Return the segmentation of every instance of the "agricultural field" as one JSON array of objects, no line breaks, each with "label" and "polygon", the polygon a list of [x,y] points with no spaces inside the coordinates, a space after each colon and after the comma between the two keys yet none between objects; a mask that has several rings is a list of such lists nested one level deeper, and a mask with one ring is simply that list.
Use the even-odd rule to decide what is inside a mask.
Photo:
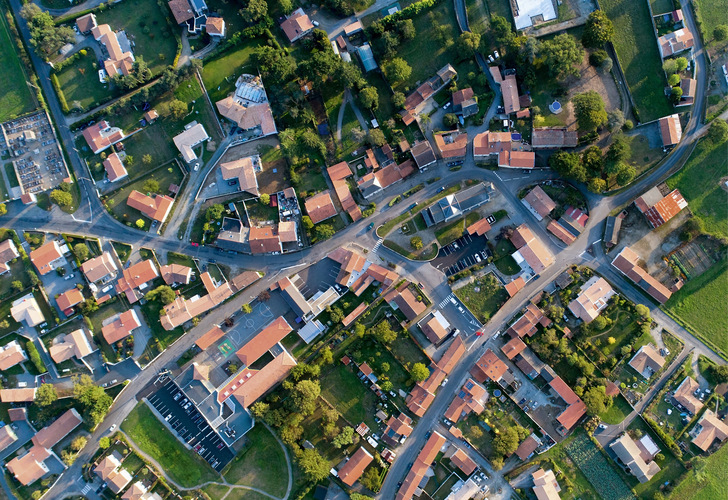
[{"label": "agricultural field", "polygon": [[7,75],[14,75],[13,79],[9,77],[0,79],[0,122],[4,121],[32,110],[34,106],[34,101],[30,88],[25,81],[25,73],[10,35],[7,22],[3,14],[3,19],[0,19],[0,64]]},{"label": "agricultural field", "polygon": [[728,461],[728,446],[722,446],[716,453],[707,458],[702,477],[694,473],[690,473],[673,491],[670,497],[673,500],[713,500],[719,498],[724,498],[726,494],[726,484],[728,484],[728,468],[725,466]]},{"label": "agricultural field", "polygon": [[648,122],[671,113],[673,109],[664,95],[663,90],[666,83],[655,35],[651,23],[648,5],[644,2],[636,2],[629,0],[602,0],[601,7],[614,24],[615,34],[613,43],[635,103],[640,122]]},{"label": "agricultural field", "polygon": [[720,238],[728,238],[728,205],[726,201],[726,192],[722,189],[720,181],[728,169],[728,155],[726,155],[726,143],[716,145],[707,139],[701,139],[685,165],[679,172],[667,180],[668,185],[671,189],[678,188],[689,204],[690,210],[703,220],[705,232]]},{"label": "agricultural field", "polygon": [[485,324],[500,308],[504,304],[508,297],[507,293],[492,274],[488,274],[461,288],[457,289],[454,293],[468,308],[478,319],[481,323]]},{"label": "agricultural field", "polygon": [[599,450],[583,432],[578,432],[572,441],[564,446],[569,457],[582,472],[600,496],[612,500],[632,500],[636,498],[614,468],[616,466],[609,463]]}]

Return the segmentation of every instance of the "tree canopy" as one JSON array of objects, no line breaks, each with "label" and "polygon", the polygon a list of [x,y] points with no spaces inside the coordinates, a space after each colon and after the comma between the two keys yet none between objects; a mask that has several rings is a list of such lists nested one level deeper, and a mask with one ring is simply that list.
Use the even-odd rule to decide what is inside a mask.
[{"label": "tree canopy", "polygon": [[584,55],[584,50],[578,46],[575,38],[568,34],[560,34],[553,38],[542,43],[540,53],[544,60],[544,65],[552,76],[559,78],[563,78],[567,76],[579,76],[578,65],[582,62]]},{"label": "tree canopy", "polygon": [[593,90],[588,91],[577,95],[572,99],[575,109],[575,113],[579,128],[585,131],[590,132],[607,123],[607,115],[602,98],[597,92]]},{"label": "tree canopy", "polygon": [[84,410],[83,415],[89,417],[93,426],[98,425],[104,418],[114,400],[106,393],[102,387],[96,385],[90,376],[84,374],[79,377],[74,377],[73,381],[74,385],[73,390],[74,398],[83,406]]},{"label": "tree canopy", "polygon": [[425,380],[429,377],[430,373],[429,369],[427,367],[424,363],[419,362],[413,364],[410,372],[413,378],[416,382],[420,382]]},{"label": "tree canopy", "polygon": [[585,47],[592,48],[598,48],[611,41],[614,36],[614,28],[612,22],[602,10],[595,10],[588,16],[585,28],[582,37],[582,43]]},{"label": "tree canopy", "polygon": [[406,80],[410,77],[412,70],[408,63],[403,58],[394,58],[383,64],[383,70],[388,79],[396,83],[402,82]]}]

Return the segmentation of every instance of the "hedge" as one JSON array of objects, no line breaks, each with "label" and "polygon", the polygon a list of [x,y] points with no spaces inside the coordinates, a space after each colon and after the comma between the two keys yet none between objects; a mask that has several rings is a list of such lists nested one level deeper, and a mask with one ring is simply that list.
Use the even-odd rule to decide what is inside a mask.
[{"label": "hedge", "polygon": [[53,72],[50,76],[51,81],[58,98],[61,105],[62,111],[65,114],[69,113],[69,108],[64,94],[60,86],[57,76]]},{"label": "hedge", "polygon": [[670,435],[669,435],[653,420],[649,417],[643,416],[644,419],[653,430],[660,438],[665,444],[667,444],[671,451],[680,459],[682,458],[682,451]]},{"label": "hedge", "polygon": [[399,11],[385,17],[381,21],[386,25],[390,25],[394,22],[407,19],[412,19],[425,10],[429,9],[437,5],[442,0],[420,0]]},{"label": "hedge", "polygon": [[26,345],[26,349],[31,361],[34,365],[40,374],[47,372],[47,369],[43,362],[35,345],[32,341],[28,341]]}]

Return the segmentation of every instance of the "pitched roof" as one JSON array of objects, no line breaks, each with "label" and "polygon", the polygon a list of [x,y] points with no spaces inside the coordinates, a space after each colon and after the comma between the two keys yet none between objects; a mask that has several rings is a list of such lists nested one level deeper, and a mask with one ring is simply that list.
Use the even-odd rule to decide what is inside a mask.
[{"label": "pitched roof", "polygon": [[594,276],[581,286],[579,295],[573,300],[568,305],[569,310],[577,317],[581,319],[586,323],[593,321],[607,306],[610,299],[615,293],[610,284],[602,277]]},{"label": "pitched roof", "polygon": [[0,243],[0,274],[8,271],[9,269],[7,263],[19,257],[19,254],[15,245],[12,239],[6,239]]},{"label": "pitched roof", "polygon": [[256,254],[276,252],[280,252],[282,249],[277,229],[271,226],[265,226],[261,227],[251,226],[249,232],[249,244],[251,249],[251,253]]},{"label": "pitched roof", "polygon": [[85,33],[89,31],[93,28],[97,26],[96,18],[94,13],[89,13],[79,17],[74,21],[80,33]]},{"label": "pitched roof", "polygon": [[171,285],[176,283],[183,284],[188,284],[190,280],[192,272],[192,268],[181,264],[173,263],[160,266],[160,274],[166,284]]},{"label": "pitched roof", "polygon": [[510,132],[500,132],[486,131],[475,136],[473,140],[473,150],[474,156],[489,156],[494,154],[498,154],[502,151],[510,151],[512,147],[512,138]]},{"label": "pitched roof", "polygon": [[180,152],[184,160],[188,163],[196,159],[197,157],[192,148],[209,139],[208,135],[202,124],[197,123],[185,129],[185,130],[172,138],[175,145]]},{"label": "pitched roof", "polygon": [[505,284],[505,289],[509,296],[511,297],[515,296],[518,291],[525,287],[526,282],[522,276],[518,276],[517,278]]},{"label": "pitched roof", "polygon": [[188,300],[182,295],[178,295],[176,299],[171,303],[164,306],[164,314],[159,318],[162,325],[166,330],[170,330],[188,321],[197,316],[206,312],[222,303],[233,294],[233,290],[229,282],[225,281],[218,283],[214,281],[208,271],[200,275],[200,279],[203,283],[207,294],[202,296],[196,295]]},{"label": "pitched roof", "polygon": [[[91,150],[95,153],[97,153],[109,147],[124,138],[124,134],[120,129],[111,127],[108,122],[104,120],[90,126],[83,130],[82,134]],[[108,25],[102,25],[105,26],[108,28]]]},{"label": "pitched roof", "polygon": [[228,385],[219,389],[218,401],[221,402],[233,395],[243,407],[247,408],[263,395],[277,384],[287,377],[296,362],[284,348],[275,358],[259,370],[253,370],[247,367],[240,371]]},{"label": "pitched roof", "polygon": [[398,439],[402,436],[408,437],[413,431],[411,418],[402,412],[396,417],[392,415],[387,422],[387,426],[382,434],[382,439],[389,443],[390,445],[395,446],[398,444]]},{"label": "pitched roof", "polygon": [[6,464],[6,467],[22,485],[27,485],[31,484],[42,477],[50,471],[43,462],[51,455],[48,450],[39,446],[34,446],[24,455],[15,457]]},{"label": "pitched roof", "polygon": [[36,299],[31,292],[13,302],[10,312],[14,319],[18,322],[26,322],[28,327],[34,327],[44,322],[45,318],[43,313]]},{"label": "pitched roof", "polygon": [[682,129],[678,113],[658,119],[663,146],[671,146],[680,142],[682,135]]},{"label": "pitched roof", "polygon": [[515,245],[523,258],[535,273],[540,273],[548,267],[554,262],[554,258],[550,251],[543,244],[531,231],[527,224],[521,224],[512,234],[510,238],[511,242]]},{"label": "pitched roof", "polygon": [[295,11],[285,20],[280,25],[281,27],[291,43],[292,43],[309,31],[313,29],[314,27],[309,17],[304,13],[303,9],[300,8]]},{"label": "pitched roof", "polygon": [[645,378],[649,378],[663,367],[666,361],[650,343],[641,347],[629,362],[628,364]]},{"label": "pitched roof", "polygon": [[343,161],[338,163],[327,168],[327,171],[331,180],[342,180],[352,175],[351,169],[346,161]]},{"label": "pitched roof", "polygon": [[214,326],[208,331],[199,338],[195,343],[201,350],[205,350],[226,334],[219,326]]},{"label": "pitched roof", "polygon": [[660,471],[660,467],[654,462],[647,464],[641,456],[639,448],[628,434],[624,433],[621,437],[610,444],[610,448],[635,477],[642,483],[646,483],[656,474]]},{"label": "pitched roof", "polygon": [[676,389],[673,395],[674,399],[692,414],[696,414],[705,405],[694,396],[694,392],[699,389],[699,385],[695,380],[690,377],[686,377]]},{"label": "pitched roof", "polygon": [[50,266],[52,262],[62,258],[63,256],[57,241],[53,240],[44,244],[36,249],[30,252],[29,255],[31,261],[35,266],[40,274],[45,275],[54,269]]},{"label": "pitched roof", "polygon": [[391,305],[394,303],[400,311],[404,314],[408,321],[411,321],[424,312],[427,308],[424,302],[416,300],[417,299],[410,289],[407,281],[400,286],[400,287],[389,292],[384,298],[387,303]]},{"label": "pitched roof", "polygon": [[238,127],[244,130],[250,130],[259,127],[264,136],[272,134],[277,130],[270,106],[268,102],[257,103],[257,104],[244,103],[231,94],[225,98],[216,102],[216,106],[220,115],[237,124]]},{"label": "pitched roof", "polygon": [[638,285],[643,290],[660,303],[665,303],[672,294],[669,289],[652,276],[638,264],[639,257],[630,247],[625,246],[619,254],[612,260],[612,265]]},{"label": "pitched roof", "polygon": [[457,448],[457,452],[456,450],[450,457],[451,462],[461,470],[464,474],[469,475],[473,473],[478,466],[473,460],[464,453],[461,449]]},{"label": "pitched roof", "polygon": [[437,367],[442,370],[445,374],[449,374],[462,357],[466,351],[464,342],[460,336],[453,339],[453,341],[437,363]]},{"label": "pitched roof", "polygon": [[690,48],[694,47],[694,36],[686,25],[685,27],[664,35],[658,38],[658,43],[662,57],[664,58],[683,51]]},{"label": "pitched roof", "polygon": [[338,198],[341,205],[351,218],[354,223],[362,218],[362,213],[360,208],[354,199],[348,184],[345,180],[337,180],[332,181],[336,195]]},{"label": "pitched roof", "polygon": [[477,235],[481,236],[491,229],[491,225],[486,218],[482,218],[466,228],[467,233],[471,235]]},{"label": "pitched roof", "polygon": [[54,344],[49,349],[51,357],[56,363],[60,363],[69,359],[75,356],[78,360],[92,353],[93,349],[83,329],[77,329],[70,333],[65,335],[61,341]]},{"label": "pitched roof", "polygon": [[81,269],[89,282],[94,283],[108,276],[116,273],[118,269],[114,260],[109,252],[103,252],[101,255],[88,260],[81,265]]},{"label": "pitched roof", "polygon": [[25,402],[33,402],[35,396],[36,388],[15,388],[11,389],[0,389],[0,402],[6,403]]},{"label": "pitched roof", "polygon": [[239,349],[236,353],[241,362],[248,366],[252,364],[293,330],[284,317],[280,316],[269,324],[260,332]]},{"label": "pitched roof", "polygon": [[420,452],[415,460],[397,493],[396,500],[411,500],[414,494],[430,466],[433,462],[440,450],[446,442],[446,438],[434,430],[432,434]]},{"label": "pitched roof", "polygon": [[337,211],[333,203],[329,190],[325,190],[305,200],[305,205],[306,211],[314,224],[316,224],[324,220],[328,219],[337,215]]},{"label": "pitched roof", "polygon": [[219,35],[224,36],[225,32],[225,20],[221,17],[210,17],[208,16],[206,20],[205,27],[206,32],[210,35]]},{"label": "pitched roof", "polygon": [[538,185],[530,191],[523,199],[531,208],[543,218],[550,214],[550,212],[556,208],[556,204],[541,187]]},{"label": "pitched roof", "polygon": [[465,156],[467,149],[468,141],[466,132],[445,132],[433,134],[435,146],[442,158],[455,158]]},{"label": "pitched roof", "polygon": [[516,79],[515,74],[509,74],[500,83],[504,106],[506,114],[514,113],[521,109]]},{"label": "pitched roof", "polygon": [[7,409],[10,420],[13,422],[27,420],[27,412],[26,408],[11,408]]},{"label": "pitched roof", "polygon": [[339,478],[348,486],[353,486],[356,481],[360,478],[366,468],[373,461],[373,457],[362,445],[358,449],[338,471]]},{"label": "pitched roof", "polygon": [[508,332],[512,336],[524,337],[525,335],[532,336],[537,332],[537,325],[546,322],[548,323],[542,326],[547,326],[551,322],[544,315],[542,310],[532,303],[529,303],[526,307],[523,315],[520,317],[509,327]]},{"label": "pitched roof", "polygon": [[552,388],[566,404],[570,405],[576,402],[580,399],[576,394],[560,376],[555,377],[549,384]]},{"label": "pitched roof", "polygon": [[491,349],[487,349],[486,351],[471,369],[470,373],[478,382],[483,383],[489,379],[497,383],[509,369],[505,364]]},{"label": "pitched roof", "polygon": [[423,140],[414,143],[411,147],[410,151],[419,169],[422,168],[436,161],[436,156],[428,140]]},{"label": "pitched roof", "polygon": [[10,425],[6,425],[0,429],[0,449],[5,450],[17,440],[17,436]]},{"label": "pitched roof", "polygon": [[635,204],[645,216],[653,228],[657,228],[664,224],[680,212],[684,208],[688,207],[688,204],[679,191],[676,189],[652,204],[650,199],[643,196],[635,200]]},{"label": "pitched roof", "polygon": [[0,370],[4,371],[28,359],[26,355],[18,341],[15,340],[5,345],[0,347]]},{"label": "pitched roof", "polygon": [[122,178],[127,177],[128,173],[120,158],[116,152],[115,152],[107,156],[103,163],[109,181],[113,182]]},{"label": "pitched roof", "polygon": [[473,89],[469,87],[470,88],[461,89],[457,91],[452,94],[452,100],[453,106],[460,106],[466,101],[474,97],[474,93]]},{"label": "pitched roof", "polygon": [[526,347],[526,344],[518,337],[514,337],[503,346],[501,347],[501,351],[505,354],[508,359],[511,360],[517,355],[521,353]]},{"label": "pitched roof", "polygon": [[51,424],[40,430],[32,439],[33,444],[49,449],[54,446],[84,421],[75,408],[71,408],[64,413]]},{"label": "pitched roof", "polygon": [[171,209],[174,199],[164,195],[155,194],[151,197],[134,189],[129,195],[127,199],[127,205],[130,207],[140,211],[141,213],[149,218],[163,223],[166,219]]},{"label": "pitched roof", "polygon": [[133,265],[128,268],[123,270],[122,277],[117,281],[116,288],[117,293],[126,292],[130,303],[136,302],[138,298],[134,292],[134,290],[158,277],[159,275],[156,267],[151,259],[147,259]]},{"label": "pitched roof", "polygon": [[523,461],[527,460],[530,455],[538,448],[539,444],[532,435],[529,435],[518,447],[514,453]]},{"label": "pitched roof", "polygon": [[447,326],[443,325],[440,321],[445,319],[439,311],[434,311],[425,322],[423,319],[420,323],[420,328],[427,338],[434,344],[435,344],[443,340],[448,334],[448,332],[446,328],[449,327],[449,323],[446,323]]},{"label": "pitched roof", "polygon": [[699,431],[692,440],[695,445],[704,451],[708,451],[716,439],[721,443],[728,438],[728,425],[718,418],[712,410],[706,410],[696,426]]},{"label": "pitched roof", "polygon": [[535,168],[535,153],[531,151],[510,151],[506,150],[500,152],[498,156],[498,166],[505,168]]},{"label": "pitched roof", "polygon": [[532,147],[535,149],[542,148],[551,149],[569,147],[576,147],[578,144],[578,133],[565,127],[549,128],[538,128],[534,127],[532,131]]},{"label": "pitched roof", "polygon": [[135,309],[130,309],[123,312],[113,321],[102,327],[102,334],[107,342],[107,343],[112,344],[129,336],[134,329],[141,327],[141,323]]},{"label": "pitched roof", "polygon": [[179,24],[185,23],[185,22],[194,18],[194,14],[188,1],[189,0],[171,0],[167,3],[178,25]]},{"label": "pitched roof", "polygon": [[554,472],[552,470],[544,471],[542,468],[532,473],[532,477],[534,481],[534,485],[533,490],[538,500],[559,500],[560,498],[559,492],[560,488],[556,480]]},{"label": "pitched roof", "polygon": [[249,193],[255,196],[259,195],[257,178],[254,167],[253,157],[244,157],[233,161],[222,163],[220,166],[223,179],[228,180],[234,179],[238,181],[239,187],[241,191]]}]

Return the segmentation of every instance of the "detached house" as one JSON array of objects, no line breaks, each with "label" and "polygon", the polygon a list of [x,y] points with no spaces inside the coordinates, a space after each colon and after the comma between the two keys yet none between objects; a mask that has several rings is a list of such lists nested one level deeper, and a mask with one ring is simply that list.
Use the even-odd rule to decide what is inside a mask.
[{"label": "detached house", "polygon": [[629,366],[631,367],[645,379],[649,379],[663,367],[666,361],[650,343],[641,347],[629,362]]},{"label": "detached house", "polygon": [[568,307],[572,314],[586,323],[593,321],[607,306],[609,301],[616,293],[605,279],[594,275],[591,279],[581,286],[579,295],[569,303]]},{"label": "detached house", "polygon": [[10,271],[9,263],[19,257],[19,254],[16,246],[12,239],[8,239],[0,242],[0,276]]},{"label": "detached house", "polygon": [[[31,261],[41,275],[45,275],[59,267],[61,267],[66,264],[66,260],[63,255],[63,251],[56,240],[53,240],[30,252],[29,256]],[[64,244],[64,249],[67,249]]]},{"label": "detached house", "polygon": [[302,8],[298,8],[289,15],[280,25],[281,28],[291,43],[293,43],[301,38],[313,30],[314,26],[309,17]]},{"label": "detached house", "polygon": [[467,88],[456,91],[452,96],[453,112],[460,115],[465,118],[478,113],[478,106],[477,97],[475,97],[474,92],[472,88]]}]

